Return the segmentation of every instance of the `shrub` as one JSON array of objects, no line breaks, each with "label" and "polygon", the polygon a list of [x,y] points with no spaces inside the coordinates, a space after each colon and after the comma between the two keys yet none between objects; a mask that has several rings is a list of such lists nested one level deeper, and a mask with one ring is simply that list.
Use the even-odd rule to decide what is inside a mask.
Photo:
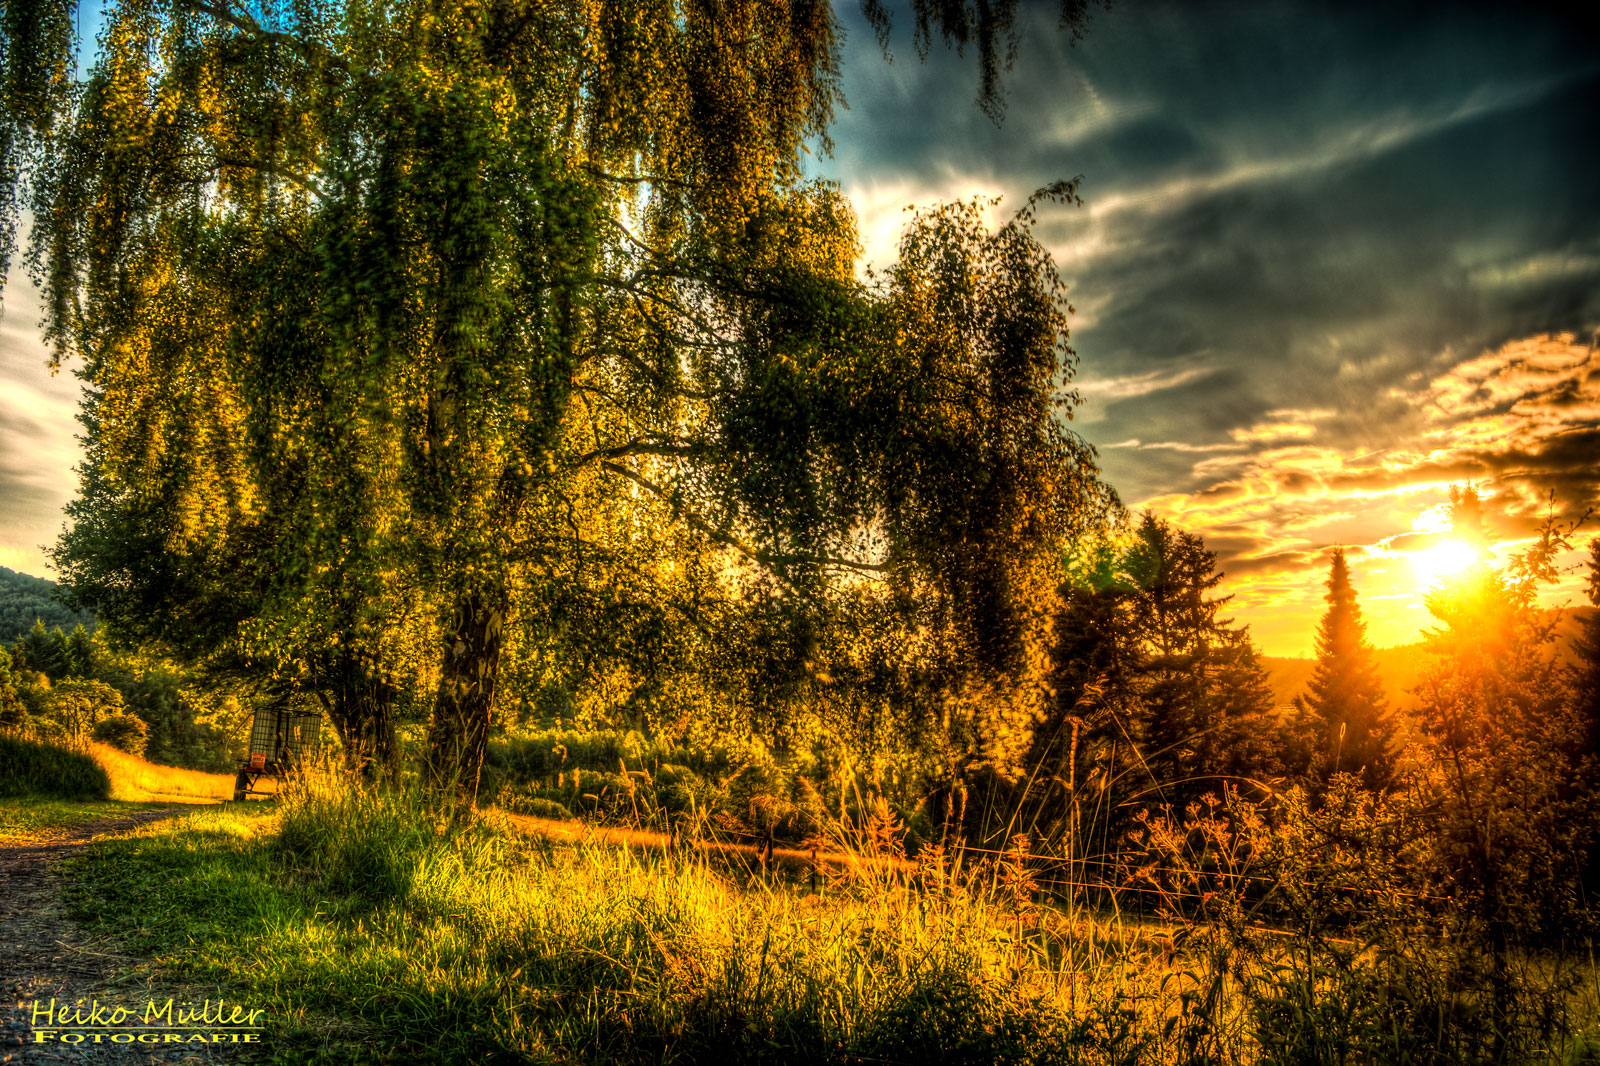
[{"label": "shrub", "polygon": [[1353,775],[1337,774],[1318,806],[1297,786],[1258,806],[1231,791],[1142,823],[1136,839],[1145,848],[1139,876],[1163,895],[1162,917],[1172,924],[1178,971],[1194,992],[1174,1028],[1203,1061],[1221,1060],[1225,1046],[1255,1044],[1263,1064],[1404,1063],[1433,1066],[1542,1061],[1552,1047],[1572,1034],[1565,1007],[1572,975],[1530,959],[1499,976],[1470,928],[1472,915],[1417,876],[1429,866],[1429,842],[1416,832],[1426,797],[1405,793],[1390,797],[1367,791]]},{"label": "shrub", "polygon": [[673,763],[663,763],[652,775],[656,800],[663,809],[674,815],[720,810],[725,806],[727,799],[725,791],[688,767]]},{"label": "shrub", "polygon": [[498,797],[498,805],[503,809],[512,813],[536,817],[560,820],[571,820],[575,817],[567,806],[556,800],[518,790],[507,790]]},{"label": "shrub", "polygon": [[89,735],[95,723],[102,718],[124,714],[124,705],[120,693],[104,682],[79,678],[67,678],[53,685],[49,692],[47,713],[71,738],[80,739]]},{"label": "shrub", "polygon": [[102,719],[94,726],[93,740],[109,745],[129,754],[143,756],[147,746],[149,731],[145,721],[131,714],[113,714]]},{"label": "shrub", "polygon": [[11,797],[35,796],[77,800],[107,799],[110,795],[111,782],[106,770],[85,752],[62,746],[37,742],[10,735],[0,734],[0,796]]}]

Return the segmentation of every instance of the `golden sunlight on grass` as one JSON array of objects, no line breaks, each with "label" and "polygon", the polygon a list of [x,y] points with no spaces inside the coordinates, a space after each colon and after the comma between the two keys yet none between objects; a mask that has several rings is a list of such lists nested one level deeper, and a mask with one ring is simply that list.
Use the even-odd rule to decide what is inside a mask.
[{"label": "golden sunlight on grass", "polygon": [[205,803],[232,799],[233,777],[229,774],[215,774],[154,764],[105,744],[91,743],[88,751],[112,779],[112,799],[135,801],[153,800],[192,803]]}]

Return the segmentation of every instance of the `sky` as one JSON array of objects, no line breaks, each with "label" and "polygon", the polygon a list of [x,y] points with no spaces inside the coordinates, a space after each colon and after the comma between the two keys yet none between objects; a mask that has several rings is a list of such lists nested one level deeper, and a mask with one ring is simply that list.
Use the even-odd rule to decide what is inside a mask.
[{"label": "sky", "polygon": [[[1202,535],[1219,558],[1232,613],[1267,654],[1310,655],[1332,547],[1345,547],[1374,644],[1409,644],[1429,621],[1422,594],[1447,560],[1431,549],[1447,539],[1449,485],[1471,481],[1481,489],[1496,559],[1526,547],[1554,492],[1558,512],[1571,516],[1600,501],[1600,54],[1594,29],[1558,15],[1468,6],[1125,3],[1096,11],[1081,42],[1057,32],[1049,9],[1025,12],[1002,125],[976,109],[977,63],[936,48],[919,63],[908,25],[896,28],[887,65],[860,19],[847,22],[845,111],[834,128],[835,152],[814,169],[834,177],[857,205],[868,259],[889,264],[906,206],[980,194],[1005,196],[1000,213],[1049,181],[1081,175],[1082,207],[1051,208],[1037,230],[1068,284],[1082,406],[1072,425],[1098,449],[1105,475],[1130,507],[1148,509]],[[1579,602],[1575,571],[1550,600]]]},{"label": "sky", "polygon": [[[1081,175],[1082,206],[1049,207],[1037,229],[1068,285],[1082,405],[1072,426],[1097,448],[1105,475],[1130,507],[1150,510],[1202,535],[1219,558],[1229,610],[1268,655],[1309,655],[1332,547],[1345,548],[1374,644],[1408,644],[1428,621],[1421,594],[1446,562],[1448,487],[1471,480],[1484,495],[1493,551],[1500,560],[1525,546],[1549,504],[1570,517],[1600,500],[1600,35],[1558,14],[1457,5],[1271,3],[1169,4],[1125,1],[1095,13],[1081,42],[1056,31],[1051,10],[1023,8],[1002,124],[977,109],[977,60],[935,47],[919,62],[905,16],[891,36],[889,64],[853,5],[842,4],[844,93],[831,156],[814,156],[810,172],[838,181],[857,207],[866,261],[888,266],[907,206],[980,195],[1004,197],[997,220],[1046,183]],[[13,274],[0,323],[0,564],[40,575],[74,487],[76,380],[46,371],[35,295]],[[1551,602],[1579,601],[1574,571]]]}]

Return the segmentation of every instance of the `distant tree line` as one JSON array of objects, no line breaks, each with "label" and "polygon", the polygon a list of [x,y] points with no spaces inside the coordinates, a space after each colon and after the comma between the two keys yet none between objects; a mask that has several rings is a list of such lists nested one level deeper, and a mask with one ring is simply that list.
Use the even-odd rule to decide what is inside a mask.
[{"label": "distant tree line", "polygon": [[69,633],[38,621],[8,647],[0,643],[0,726],[38,739],[74,742],[95,739],[159,763],[214,772],[231,769],[241,757],[243,714],[239,696],[170,662],[163,662],[135,649],[112,649],[99,632],[91,633],[79,624]]},{"label": "distant tree line", "polygon": [[0,643],[9,643],[26,633],[37,620],[48,629],[62,629],[70,632],[75,626],[82,626],[92,631],[96,625],[93,612],[72,608],[60,596],[55,582],[0,567]]}]

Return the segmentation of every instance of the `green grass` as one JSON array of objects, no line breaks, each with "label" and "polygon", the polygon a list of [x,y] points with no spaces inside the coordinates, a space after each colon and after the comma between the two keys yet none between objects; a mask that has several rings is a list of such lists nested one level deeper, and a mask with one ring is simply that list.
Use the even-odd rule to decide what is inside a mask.
[{"label": "green grass", "polygon": [[102,800],[110,798],[112,785],[109,775],[88,752],[52,744],[41,743],[10,734],[0,733],[0,797],[51,797],[59,799]]},{"label": "green grass", "polygon": [[1074,970],[1061,941],[967,895],[925,898],[887,887],[825,899],[732,884],[695,862],[649,859],[622,849],[543,848],[482,820],[460,830],[438,825],[407,798],[321,792],[289,799],[280,815],[244,805],[205,811],[97,847],[75,865],[74,913],[183,972],[233,982],[245,997],[281,1018],[342,1015],[380,1037],[395,1058],[448,1062],[1046,1063],[1126,1061],[1142,1037],[1127,1033],[1113,1002],[1074,1012],[1068,994]]},{"label": "green grass", "polygon": [[[993,866],[952,891],[936,865],[830,885],[817,895],[726,876],[689,855],[594,847],[557,847],[515,833],[493,816],[450,824],[408,793],[348,792],[321,778],[271,804],[212,807],[99,844],[73,863],[72,913],[187,979],[229,987],[231,998],[270,1011],[269,1049],[286,1062],[982,1064],[1445,1063],[1488,1060],[1460,1051],[1480,1019],[1482,996],[1452,979],[1452,947],[1401,943],[1331,959],[1339,941],[1267,937],[1222,917],[1169,922],[1166,929],[1099,923],[1037,902],[1023,867]],[[1576,1010],[1564,1038],[1517,1062],[1583,1063],[1594,1032],[1593,974],[1563,1008]]]},{"label": "green grass", "polygon": [[44,839],[95,821],[124,817],[135,813],[164,808],[167,804],[110,800],[87,802],[62,800],[44,797],[23,797],[0,801],[0,843],[13,844]]}]

